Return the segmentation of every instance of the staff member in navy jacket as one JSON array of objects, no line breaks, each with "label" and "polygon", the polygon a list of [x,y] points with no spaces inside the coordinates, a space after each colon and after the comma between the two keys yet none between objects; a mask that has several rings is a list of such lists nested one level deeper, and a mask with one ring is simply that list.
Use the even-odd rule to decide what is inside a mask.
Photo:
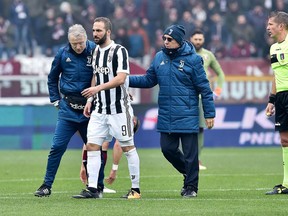
[{"label": "staff member in navy jacket", "polygon": [[48,84],[50,101],[59,109],[57,122],[52,146],[49,154],[44,182],[34,194],[34,195],[39,197],[48,196],[51,194],[51,188],[55,178],[62,157],[72,136],[78,131],[84,143],[87,143],[87,127],[89,119],[82,114],[86,103],[86,98],[81,95],[81,91],[91,86],[91,80],[93,75],[92,60],[92,53],[96,45],[94,42],[87,40],[87,35],[85,30],[80,24],[75,24],[68,29],[68,36],[69,44],[62,48],[60,48],[53,61],[50,72],[48,76]]},{"label": "staff member in navy jacket", "polygon": [[[165,157],[180,173],[184,175],[184,185],[181,191],[181,195],[186,198],[196,197],[198,190],[199,169],[198,158],[198,143],[197,139],[199,130],[199,113],[198,108],[199,98],[199,94],[201,94],[205,120],[207,128],[211,129],[214,125],[215,109],[212,92],[203,65],[203,60],[195,51],[193,45],[189,42],[184,40],[185,30],[183,26],[179,25],[172,25],[165,30],[163,35],[164,47],[157,53],[145,75],[139,76],[130,76],[130,87],[145,88],[150,88],[158,84],[159,85],[158,104],[159,107],[157,129],[160,133],[160,143],[162,152]],[[180,140],[182,144],[183,154],[179,149]]]}]

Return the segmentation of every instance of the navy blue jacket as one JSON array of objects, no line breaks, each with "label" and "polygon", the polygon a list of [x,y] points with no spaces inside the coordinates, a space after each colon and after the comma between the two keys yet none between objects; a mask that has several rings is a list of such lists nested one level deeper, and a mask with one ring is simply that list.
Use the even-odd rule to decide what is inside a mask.
[{"label": "navy blue jacket", "polygon": [[215,118],[215,108],[213,98],[213,94],[211,90],[210,85],[203,67],[203,59],[196,53],[192,44],[186,41],[179,49],[176,55],[172,59],[162,51],[159,51],[154,58],[152,63],[145,75],[139,76],[130,76],[129,81],[130,82],[129,87],[150,88],[158,84],[159,86],[158,104],[159,108],[158,113],[158,119],[157,128],[159,132],[174,133],[199,133],[199,113],[198,109],[199,103],[199,94],[201,94],[205,118]]},{"label": "navy blue jacket", "polygon": [[49,92],[50,102],[54,102],[60,99],[60,103],[58,117],[78,122],[87,121],[89,120],[81,113],[74,110],[69,106],[65,100],[62,100],[63,95],[72,95],[81,96],[81,91],[91,86],[91,82],[93,74],[92,61],[92,53],[95,47],[96,46],[94,42],[88,40],[86,44],[86,48],[81,54],[77,54],[71,47],[69,43],[64,47],[60,48],[55,57],[52,63],[51,69],[48,78],[48,88]]}]

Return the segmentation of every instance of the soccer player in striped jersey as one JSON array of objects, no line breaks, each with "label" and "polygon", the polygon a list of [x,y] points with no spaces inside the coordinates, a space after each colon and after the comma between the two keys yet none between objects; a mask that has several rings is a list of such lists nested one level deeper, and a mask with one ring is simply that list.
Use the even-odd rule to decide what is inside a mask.
[{"label": "soccer player in striped jersey", "polygon": [[[210,51],[204,48],[203,47],[205,40],[204,33],[200,30],[195,30],[192,34],[190,38],[190,43],[191,41],[194,46],[197,54],[198,54],[203,58],[205,71],[210,82],[212,77],[214,78],[209,70],[210,67],[216,75],[216,84],[213,90],[213,93],[214,97],[218,97],[221,94],[224,81],[225,81],[225,75],[221,67],[214,54]],[[198,142],[199,150],[198,148],[199,158],[204,145],[204,136],[205,120],[201,99],[200,97],[199,106],[199,127]],[[205,170],[208,168],[202,164],[200,160],[199,161],[199,169],[201,170]]]},{"label": "soccer player in striped jersey", "polygon": [[[94,40],[97,45],[93,53],[92,64],[94,72],[90,88],[87,88],[82,91],[82,95],[88,98],[84,111],[84,115],[90,118],[87,131],[87,136],[88,140],[86,145],[87,151],[87,159],[88,187],[78,195],[72,196],[75,198],[100,198],[97,188],[98,178],[101,162],[100,148],[105,139],[110,136],[118,140],[121,147],[127,158],[130,177],[132,185],[130,190],[122,197],[129,199],[138,199],[141,197],[140,192],[140,163],[138,154],[134,145],[133,118],[133,109],[131,105],[131,100],[128,92],[129,88],[129,81],[128,77],[130,72],[129,67],[129,57],[126,48],[114,42],[111,38],[112,25],[110,20],[105,17],[99,17],[94,20],[93,29],[93,36]],[[95,106],[92,111],[92,102],[95,96]]]},{"label": "soccer player in striped jersey", "polygon": [[274,78],[272,82],[272,87],[271,92],[268,103],[266,109],[266,115],[270,116],[275,114],[275,130],[280,132],[280,140],[282,147],[283,167],[284,171],[284,175],[282,184],[277,185],[270,191],[266,192],[266,195],[283,194],[288,194],[288,14],[284,12],[272,12],[269,17],[267,26],[267,30],[270,37],[277,41],[270,48],[271,66],[274,72]]},{"label": "soccer player in striped jersey", "polygon": [[[110,171],[109,176],[105,179],[106,183],[111,184],[115,181],[117,176],[116,176],[121,157],[123,152],[118,140],[115,140],[115,142],[113,148],[113,164]],[[107,159],[107,153],[109,146],[110,142],[109,141],[105,141],[102,145],[102,150],[103,162],[102,162],[99,174],[98,183],[99,184],[100,181],[104,186],[104,171]],[[87,153],[86,146],[84,143],[82,153],[82,161],[80,169],[80,179],[83,184],[87,185],[87,173],[86,169],[87,159]],[[134,134],[137,132],[140,126],[140,121],[137,116],[134,116],[133,119],[134,128],[133,129]],[[116,193],[116,191],[103,186],[103,193]],[[99,187],[98,185],[98,189],[99,191]],[[100,191],[101,193],[101,189],[100,187]]]}]

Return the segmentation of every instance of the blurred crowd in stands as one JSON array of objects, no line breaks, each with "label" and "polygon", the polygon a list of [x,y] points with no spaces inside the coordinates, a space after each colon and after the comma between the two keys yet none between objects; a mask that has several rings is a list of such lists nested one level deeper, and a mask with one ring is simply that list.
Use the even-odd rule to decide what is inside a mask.
[{"label": "blurred crowd in stands", "polygon": [[80,23],[86,28],[89,39],[92,39],[92,24],[95,17],[106,16],[112,20],[114,31],[113,39],[127,48],[131,57],[147,65],[152,56],[161,48],[163,29],[172,24],[178,23],[184,25],[186,29],[186,37],[188,41],[192,32],[196,29],[204,30],[206,39],[205,47],[211,50],[218,59],[225,58],[232,58],[253,57],[266,58],[269,52],[269,47],[273,41],[267,37],[266,28],[267,17],[270,11],[277,10],[288,11],[288,0],[161,0],[71,0],[67,1],[53,0],[0,0],[0,60],[13,58],[17,55],[25,55],[31,57],[38,55],[53,57],[59,48],[67,43],[67,28],[73,24]]}]

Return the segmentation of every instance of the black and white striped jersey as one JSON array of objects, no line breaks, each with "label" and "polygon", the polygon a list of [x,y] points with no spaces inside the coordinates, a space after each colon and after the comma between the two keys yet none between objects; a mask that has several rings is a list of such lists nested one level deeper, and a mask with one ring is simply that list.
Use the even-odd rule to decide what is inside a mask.
[{"label": "black and white striped jersey", "polygon": [[[93,54],[93,59],[92,64],[93,68],[93,72],[95,75],[96,81],[96,85],[108,82],[116,76],[118,72],[122,72],[130,74],[128,53],[126,48],[112,41],[111,44],[104,48],[96,47]],[[95,101],[95,112],[103,114],[114,114],[126,112],[129,106],[131,106],[130,99],[128,91],[129,87],[129,78],[128,75],[125,82],[123,85],[107,90],[98,92],[97,97]]]}]

